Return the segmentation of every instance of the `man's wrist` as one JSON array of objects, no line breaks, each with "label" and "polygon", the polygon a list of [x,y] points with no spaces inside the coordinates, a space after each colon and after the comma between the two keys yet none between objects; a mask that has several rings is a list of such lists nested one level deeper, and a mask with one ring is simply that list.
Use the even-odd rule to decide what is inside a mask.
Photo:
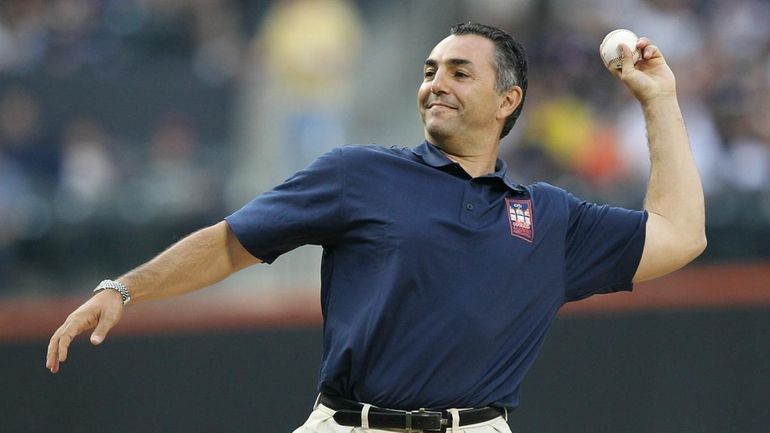
[{"label": "man's wrist", "polygon": [[639,101],[643,108],[649,108],[659,106],[673,105],[678,107],[678,99],[675,91],[670,93],[662,93],[652,96],[641,99]]},{"label": "man's wrist", "polygon": [[683,118],[676,94],[671,96],[660,96],[641,103],[642,111],[643,111],[646,122],[664,120],[671,121],[676,120],[681,123]]},{"label": "man's wrist", "polygon": [[123,306],[127,305],[131,301],[131,297],[130,293],[128,289],[125,285],[118,281],[112,280],[107,279],[100,282],[98,286],[93,290],[94,295],[95,294],[107,289],[111,289],[116,291],[121,295]]}]

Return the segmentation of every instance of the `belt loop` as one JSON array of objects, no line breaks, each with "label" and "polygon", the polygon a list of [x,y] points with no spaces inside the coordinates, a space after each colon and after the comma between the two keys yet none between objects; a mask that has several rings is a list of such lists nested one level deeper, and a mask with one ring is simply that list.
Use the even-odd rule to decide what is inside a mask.
[{"label": "belt loop", "polygon": [[316,410],[318,408],[321,396],[321,393],[319,393],[313,405],[313,410]]},{"label": "belt loop", "polygon": [[508,412],[507,407],[504,407],[504,419],[507,423],[508,419]]},{"label": "belt loop", "polygon": [[369,411],[372,406],[369,404],[363,403],[363,408],[361,411],[361,426],[364,430],[368,430],[369,428]]},{"label": "belt loop", "polygon": [[452,418],[452,433],[459,433],[460,421],[459,409],[448,409],[447,411],[451,414]]}]

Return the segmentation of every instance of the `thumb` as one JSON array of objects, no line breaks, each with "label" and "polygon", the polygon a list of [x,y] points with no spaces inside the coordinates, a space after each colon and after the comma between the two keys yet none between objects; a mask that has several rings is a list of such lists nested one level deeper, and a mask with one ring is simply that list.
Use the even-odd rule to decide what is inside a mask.
[{"label": "thumb", "polygon": [[626,44],[622,43],[618,45],[622,54],[621,59],[621,75],[624,75],[634,70],[635,59],[634,52]]},{"label": "thumb", "polygon": [[93,345],[98,345],[102,343],[113,326],[117,323],[118,319],[116,315],[112,314],[103,314],[100,318],[98,323],[91,335],[90,340]]}]

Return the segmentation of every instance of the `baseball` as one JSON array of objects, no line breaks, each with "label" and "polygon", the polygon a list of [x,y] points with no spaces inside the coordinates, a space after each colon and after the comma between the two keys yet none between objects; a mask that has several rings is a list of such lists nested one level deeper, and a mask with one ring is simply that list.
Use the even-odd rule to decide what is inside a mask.
[{"label": "baseball", "polygon": [[601,56],[606,67],[617,69],[621,69],[622,60],[622,52],[619,47],[619,44],[623,43],[633,50],[633,60],[635,64],[640,59],[641,55],[640,51],[636,47],[638,36],[631,31],[626,29],[617,29],[607,34],[600,45],[600,50]]}]

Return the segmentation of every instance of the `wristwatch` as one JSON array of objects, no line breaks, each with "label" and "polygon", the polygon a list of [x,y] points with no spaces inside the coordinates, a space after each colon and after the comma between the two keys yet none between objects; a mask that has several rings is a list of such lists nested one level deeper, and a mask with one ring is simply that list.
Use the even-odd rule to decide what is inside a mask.
[{"label": "wristwatch", "polygon": [[131,297],[129,292],[125,285],[117,281],[107,279],[100,282],[98,286],[93,290],[94,295],[95,294],[102,291],[106,289],[111,289],[115,290],[120,294],[122,298],[122,302],[124,306],[128,304],[131,300]]}]

